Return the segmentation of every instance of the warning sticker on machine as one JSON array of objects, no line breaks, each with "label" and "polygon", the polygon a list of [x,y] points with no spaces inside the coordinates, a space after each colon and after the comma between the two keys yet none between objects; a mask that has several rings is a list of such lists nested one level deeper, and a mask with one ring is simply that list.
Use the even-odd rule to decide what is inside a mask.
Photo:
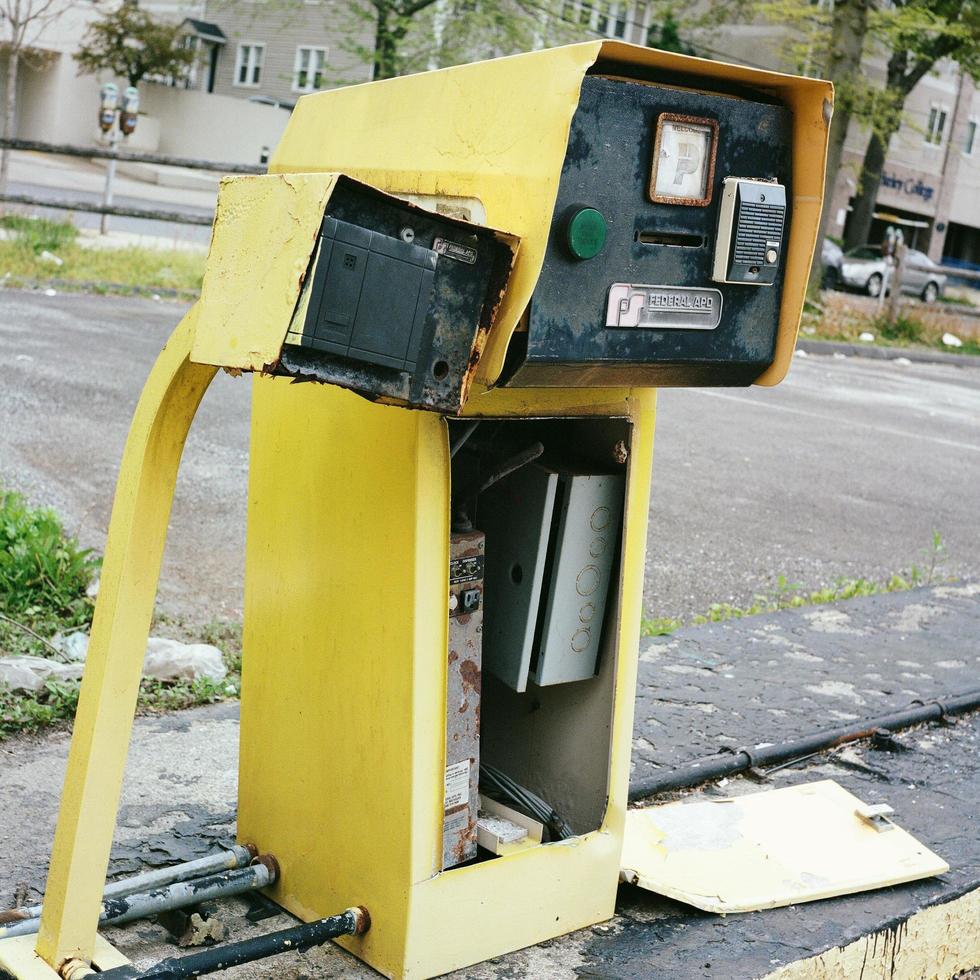
[{"label": "warning sticker on machine", "polygon": [[482,580],[484,576],[484,556],[478,554],[450,559],[449,579],[451,585]]},{"label": "warning sticker on machine", "polygon": [[470,779],[470,759],[463,762],[447,765],[445,771],[445,780],[444,809],[447,811],[469,803]]}]

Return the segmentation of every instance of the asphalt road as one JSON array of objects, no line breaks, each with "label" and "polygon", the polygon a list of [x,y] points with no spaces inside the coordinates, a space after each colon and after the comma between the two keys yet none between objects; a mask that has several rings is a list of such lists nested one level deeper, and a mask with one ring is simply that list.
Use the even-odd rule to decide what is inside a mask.
[{"label": "asphalt road", "polygon": [[[796,359],[788,381],[775,389],[725,390],[666,390],[660,395],[646,577],[648,615],[688,615],[719,601],[747,602],[781,575],[815,589],[841,576],[884,577],[918,563],[926,566],[933,530],[941,533],[947,552],[943,573],[980,578],[980,368],[813,357]],[[0,484],[25,491],[34,502],[54,505],[87,544],[102,547],[119,457],[137,395],[156,354],[184,309],[178,305],[126,298],[0,291]],[[219,375],[204,401],[187,445],[175,502],[161,588],[161,610],[193,622],[238,615],[241,609],[249,381]]]}]

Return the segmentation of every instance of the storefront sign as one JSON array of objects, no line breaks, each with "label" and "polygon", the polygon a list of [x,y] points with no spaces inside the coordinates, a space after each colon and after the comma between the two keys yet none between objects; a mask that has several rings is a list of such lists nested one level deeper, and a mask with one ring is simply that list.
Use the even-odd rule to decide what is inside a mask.
[{"label": "storefront sign", "polygon": [[935,188],[926,184],[919,178],[909,177],[904,179],[893,172],[882,171],[881,186],[890,189],[903,191],[907,195],[918,196],[926,203],[934,197]]}]

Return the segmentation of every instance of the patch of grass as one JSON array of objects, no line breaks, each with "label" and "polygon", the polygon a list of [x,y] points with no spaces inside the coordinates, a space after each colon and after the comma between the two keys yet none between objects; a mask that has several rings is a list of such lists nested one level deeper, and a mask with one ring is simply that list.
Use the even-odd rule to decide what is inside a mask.
[{"label": "patch of grass", "polygon": [[[0,687],[0,740],[13,735],[34,732],[54,725],[71,723],[76,711],[80,686],[79,682],[48,680],[41,691],[31,693],[13,692]],[[149,713],[177,710],[221,701],[239,694],[238,679],[230,677],[217,683],[204,678],[194,681],[165,682],[153,679],[142,679],[138,701],[138,712]]]},{"label": "patch of grass", "polygon": [[684,624],[682,620],[670,617],[660,617],[650,618],[643,616],[641,620],[640,632],[642,636],[657,636],[670,635]]},{"label": "patch of grass", "polygon": [[215,619],[204,625],[199,632],[200,642],[211,644],[221,650],[225,665],[230,675],[240,675],[242,663],[242,625],[241,621]]},{"label": "patch of grass", "polygon": [[[971,334],[975,327],[957,312],[905,303],[894,324],[890,324],[885,316],[869,312],[866,300],[827,290],[822,294],[820,306],[809,304],[804,307],[801,336],[863,345],[872,343],[892,347],[925,347],[955,354],[980,355],[980,338]],[[962,347],[950,347],[944,344],[942,338],[947,331],[961,339]],[[874,335],[873,342],[861,341],[859,335],[868,331]]]},{"label": "patch of grass", "polygon": [[27,246],[36,254],[46,251],[55,252],[60,248],[73,244],[78,236],[77,228],[70,222],[61,222],[48,219],[14,214],[0,216],[0,227],[16,233],[17,237],[16,241]]},{"label": "patch of grass", "polygon": [[[0,490],[0,612],[43,636],[49,635],[59,629],[64,630],[87,626],[91,620],[93,604],[85,593],[99,571],[101,560],[88,549],[81,548],[76,538],[66,532],[58,516],[50,508],[32,508],[20,494]],[[4,619],[0,624],[0,647],[6,646],[6,634],[13,630],[11,623]],[[26,636],[26,631],[20,629],[19,635]]]},{"label": "patch of grass", "polygon": [[[0,656],[34,655],[51,658],[53,650],[47,645],[55,634],[90,627],[94,605],[86,592],[100,570],[101,559],[88,549],[82,548],[51,509],[31,507],[20,494],[0,490]],[[241,624],[232,622],[215,621],[206,625],[196,638],[220,647],[229,675],[219,683],[208,680],[167,682],[145,678],[141,683],[138,706],[145,712],[174,710],[221,700],[239,694],[241,661]],[[49,679],[38,692],[13,692],[0,685],[0,738],[72,721],[78,704],[79,682]]]},{"label": "patch of grass", "polygon": [[[692,616],[689,625],[700,625],[712,622],[720,622],[787,609],[834,603],[861,596],[906,591],[916,587],[933,583],[946,556],[946,546],[940,533],[935,530],[922,566],[914,562],[904,574],[895,573],[882,582],[864,578],[839,578],[832,586],[808,591],[798,583],[791,583],[782,573],[776,577],[774,586],[767,593],[754,596],[752,602],[746,606],[738,606],[727,602],[711,604],[705,613]],[[645,618],[641,619],[641,636],[657,636],[670,635],[685,624],[683,620],[672,618]]]},{"label": "patch of grass", "polygon": [[917,319],[899,313],[894,323],[890,323],[887,317],[880,317],[873,322],[872,329],[880,337],[893,343],[908,344],[918,344],[924,342],[926,335],[925,325]]},{"label": "patch of grass", "polygon": [[[1,219],[5,226],[17,232],[17,238],[0,242],[0,269],[4,270],[0,283],[13,286],[54,281],[60,288],[76,286],[105,291],[123,289],[164,290],[196,295],[200,290],[205,258],[203,253],[130,247],[114,249],[83,248],[76,240],[77,230],[70,222],[55,222],[9,215]],[[61,262],[40,257],[45,250]]]}]

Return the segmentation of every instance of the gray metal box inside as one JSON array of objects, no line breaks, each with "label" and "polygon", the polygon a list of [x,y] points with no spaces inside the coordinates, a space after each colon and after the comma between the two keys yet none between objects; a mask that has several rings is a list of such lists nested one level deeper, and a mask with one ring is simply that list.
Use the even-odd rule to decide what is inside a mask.
[{"label": "gray metal box inside", "polygon": [[334,218],[326,217],[321,232],[316,268],[325,270],[316,276],[303,333],[311,335],[313,348],[394,369],[414,371],[419,354],[438,256],[435,251]]},{"label": "gray metal box inside", "polygon": [[595,675],[608,593],[619,542],[626,482],[622,475],[566,473],[531,464],[481,495],[478,522],[492,544],[487,556],[483,665],[515,690],[525,691],[529,679],[540,686],[587,679]]}]

